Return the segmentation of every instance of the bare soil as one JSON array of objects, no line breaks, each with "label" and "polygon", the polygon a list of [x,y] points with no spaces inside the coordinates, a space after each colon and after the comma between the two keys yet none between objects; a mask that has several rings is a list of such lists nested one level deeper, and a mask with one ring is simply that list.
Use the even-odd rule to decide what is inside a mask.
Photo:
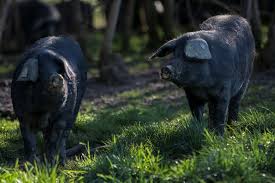
[{"label": "bare soil", "polygon": [[[107,85],[100,82],[95,78],[88,79],[88,83],[86,93],[84,99],[85,100],[93,102],[94,105],[114,105],[115,101],[109,96],[113,96],[119,93],[137,88],[141,88],[150,83],[157,83],[151,86],[154,87],[158,87],[159,78],[157,70],[151,70],[151,71],[134,76],[129,77],[124,79],[126,82],[122,85]],[[11,79],[1,79],[0,82],[0,117],[9,118],[14,119],[15,117],[13,110],[10,93]],[[110,99],[108,102],[108,98]],[[121,101],[116,101],[119,102]]]},{"label": "bare soil", "polygon": [[[125,84],[119,85],[107,85],[100,82],[95,78],[90,78],[88,81],[88,85],[84,100],[88,102],[92,102],[94,105],[99,107],[104,106],[116,106],[128,102],[118,97],[115,97],[117,94],[135,89],[142,89],[146,88],[146,91],[151,92],[157,92],[163,90],[168,90],[173,93],[165,98],[170,101],[175,101],[179,98],[184,96],[184,92],[183,92],[174,85],[164,81],[160,80],[159,75],[157,70],[153,69],[143,73],[125,78]],[[10,91],[11,79],[0,79],[0,117],[15,119],[15,117],[10,96]],[[260,73],[253,76],[251,81],[251,85],[262,85],[266,88],[271,89],[275,87],[275,69]],[[149,99],[145,99],[144,103],[149,103],[153,102]]]}]

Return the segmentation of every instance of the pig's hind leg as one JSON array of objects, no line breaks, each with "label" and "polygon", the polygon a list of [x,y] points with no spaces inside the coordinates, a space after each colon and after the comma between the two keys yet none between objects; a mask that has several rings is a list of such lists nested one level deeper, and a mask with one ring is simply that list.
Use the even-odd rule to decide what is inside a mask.
[{"label": "pig's hind leg", "polygon": [[226,124],[226,119],[228,111],[229,101],[229,97],[226,97],[229,95],[221,95],[220,97],[216,97],[211,99],[208,104],[209,108],[209,116],[210,120],[209,121],[209,125],[210,129],[211,129],[217,133],[217,134],[222,135],[224,134],[224,128]]},{"label": "pig's hind leg", "polygon": [[245,84],[244,84],[242,88],[241,88],[237,94],[230,99],[228,115],[228,125],[231,125],[232,123],[237,121],[238,119],[239,108],[241,99],[242,99],[247,87],[247,83]]}]

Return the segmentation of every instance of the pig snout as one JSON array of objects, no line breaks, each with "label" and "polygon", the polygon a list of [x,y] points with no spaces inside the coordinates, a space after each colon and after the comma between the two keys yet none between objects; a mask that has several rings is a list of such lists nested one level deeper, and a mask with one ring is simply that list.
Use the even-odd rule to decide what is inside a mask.
[{"label": "pig snout", "polygon": [[170,65],[168,65],[164,67],[161,69],[161,74],[160,74],[162,79],[167,80],[173,79],[172,78],[174,70],[172,66]]},{"label": "pig snout", "polygon": [[58,74],[52,74],[54,75],[50,76],[49,83],[49,90],[53,91],[54,90],[62,89],[64,85],[64,79],[62,75]]}]

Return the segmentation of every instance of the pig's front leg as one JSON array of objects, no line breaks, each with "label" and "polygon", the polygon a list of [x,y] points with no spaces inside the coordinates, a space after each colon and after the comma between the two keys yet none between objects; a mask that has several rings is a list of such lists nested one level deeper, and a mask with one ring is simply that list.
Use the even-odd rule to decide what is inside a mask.
[{"label": "pig's front leg", "polygon": [[65,130],[64,129],[63,134],[61,138],[59,149],[58,152],[59,150],[60,157],[60,161],[62,165],[64,165],[66,160],[66,142],[68,137],[69,131],[70,130]]},{"label": "pig's front leg", "polygon": [[59,154],[60,156],[59,157],[62,164],[66,163],[65,162],[66,154],[65,155],[66,147],[66,139],[68,135],[68,133],[66,129],[65,131],[66,122],[62,120],[58,121],[56,121],[53,126],[48,132],[44,134],[44,136],[46,143],[46,155],[48,159],[52,164],[55,163],[55,159]]},{"label": "pig's front leg", "polygon": [[33,162],[35,160],[36,156],[36,136],[34,132],[27,123],[21,122],[20,124],[20,128],[24,143],[25,159],[30,162]]},{"label": "pig's front leg", "polygon": [[222,135],[224,134],[224,129],[226,124],[226,120],[228,111],[229,99],[226,97],[222,97],[224,98],[220,98],[209,101],[209,111],[210,125],[209,123],[210,129],[214,130],[217,134]]},{"label": "pig's front leg", "polygon": [[189,106],[193,117],[197,120],[201,122],[203,118],[203,114],[204,110],[205,102],[197,99],[197,98],[193,96],[188,92],[186,90],[186,94]]}]

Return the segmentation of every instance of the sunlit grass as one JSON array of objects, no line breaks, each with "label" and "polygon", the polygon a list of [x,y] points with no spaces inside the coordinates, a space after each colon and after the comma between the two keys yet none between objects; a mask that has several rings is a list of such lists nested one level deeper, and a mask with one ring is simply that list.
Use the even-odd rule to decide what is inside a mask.
[{"label": "sunlit grass", "polygon": [[[69,159],[64,167],[58,166],[22,164],[23,156],[23,145],[18,120],[0,119],[0,182],[256,182],[275,182],[275,88],[259,84],[250,87],[241,105],[240,120],[235,124],[227,128],[224,137],[217,136],[207,129],[207,113],[204,117],[204,121],[200,123],[192,119],[185,96],[178,94],[183,91],[167,86],[162,88],[151,89],[147,86],[127,91],[111,96],[103,96],[102,100],[121,101],[116,105],[94,106],[92,102],[88,100],[84,102],[83,108],[70,134],[67,144],[68,148],[80,143],[86,144],[86,151],[79,155]],[[146,60],[152,50],[147,50],[148,36],[144,35],[132,35],[129,41],[130,45],[127,51],[123,48],[121,36],[117,32],[113,45],[113,52],[122,54],[125,62],[129,68],[130,75],[146,71],[153,66],[160,66],[159,61],[149,65]],[[87,57],[93,67],[88,71],[93,78],[98,76],[97,66],[99,59],[99,54],[103,38],[103,32],[97,32],[87,33],[86,37]],[[102,9],[95,9],[95,28],[103,28],[106,24]],[[10,65],[6,67],[0,67],[0,75],[5,75],[15,68]],[[263,45],[266,41],[268,27],[262,27],[263,35]],[[97,0],[85,0],[95,5]],[[41,147],[42,140],[40,136],[38,143]],[[57,0],[44,0],[53,3]],[[90,152],[90,149],[98,149],[98,150]]]},{"label": "sunlit grass", "polygon": [[2,75],[6,75],[11,73],[15,68],[14,64],[2,64],[0,67],[0,77]]},{"label": "sunlit grass", "polygon": [[[267,88],[263,86],[252,86],[244,100],[241,110],[240,119],[235,125],[228,127],[224,137],[217,136],[207,129],[207,114],[203,123],[192,120],[185,97],[180,97],[181,105],[173,105],[173,102],[167,102],[165,96],[172,94],[169,90],[152,91],[144,89],[135,89],[121,93],[116,96],[118,100],[125,100],[129,102],[113,108],[107,107],[99,109],[92,107],[80,114],[69,138],[68,148],[80,142],[87,144],[87,149],[101,147],[95,154],[88,151],[81,155],[68,160],[64,167],[29,166],[27,170],[19,169],[17,164],[14,168],[16,158],[22,160],[23,152],[23,147],[17,121],[12,121],[5,119],[1,119],[0,138],[1,170],[0,179],[9,182],[19,181],[24,182],[66,182],[70,181],[101,182],[179,182],[275,182],[275,113],[271,110],[275,104],[271,99],[262,103],[260,98],[269,96],[253,96],[259,92],[264,92]],[[153,99],[157,101],[149,104],[143,100]],[[258,101],[258,105],[250,105],[256,101]],[[271,97],[274,93],[265,93]]]}]

